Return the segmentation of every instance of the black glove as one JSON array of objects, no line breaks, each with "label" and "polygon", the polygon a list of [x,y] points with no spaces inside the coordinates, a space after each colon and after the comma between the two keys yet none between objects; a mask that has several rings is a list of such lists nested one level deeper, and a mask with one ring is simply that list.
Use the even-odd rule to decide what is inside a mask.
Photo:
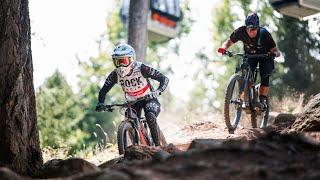
[{"label": "black glove", "polygon": [[162,94],[161,93],[161,92],[157,90],[156,91],[150,92],[149,96],[151,100],[152,99],[155,99]]},{"label": "black glove", "polygon": [[104,103],[98,103],[96,107],[96,111],[99,112],[101,112],[105,110],[105,106]]},{"label": "black glove", "polygon": [[276,54],[272,53],[274,52],[269,52],[268,54],[268,58],[273,59],[276,57]]}]

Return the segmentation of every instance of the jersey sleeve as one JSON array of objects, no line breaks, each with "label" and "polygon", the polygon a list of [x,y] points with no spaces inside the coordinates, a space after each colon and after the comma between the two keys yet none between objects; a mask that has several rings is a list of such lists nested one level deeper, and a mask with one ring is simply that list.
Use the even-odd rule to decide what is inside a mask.
[{"label": "jersey sleeve", "polygon": [[169,79],[164,75],[157,70],[151,67],[144,64],[142,64],[141,67],[141,72],[143,76],[143,77],[148,78],[154,79],[160,83],[158,88],[156,89],[161,92],[162,92],[167,88],[169,81]]},{"label": "jersey sleeve", "polygon": [[265,34],[265,45],[268,51],[269,51],[273,48],[276,47],[276,44],[270,33],[267,31]]},{"label": "jersey sleeve", "polygon": [[99,103],[104,103],[106,95],[110,90],[117,82],[117,74],[115,70],[111,72],[107,78],[103,86],[99,92],[99,94],[98,99]]},{"label": "jersey sleeve", "polygon": [[233,31],[231,35],[230,36],[230,40],[234,43],[239,42],[237,41],[241,40],[241,27]]}]

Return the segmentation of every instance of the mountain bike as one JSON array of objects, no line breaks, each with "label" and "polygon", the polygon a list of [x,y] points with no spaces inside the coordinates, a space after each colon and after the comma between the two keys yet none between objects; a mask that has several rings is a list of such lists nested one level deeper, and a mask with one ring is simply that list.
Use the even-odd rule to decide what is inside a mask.
[{"label": "mountain bike", "polygon": [[[131,145],[144,145],[153,146],[154,144],[149,126],[148,125],[145,117],[140,115],[141,117],[138,116],[137,113],[131,106],[137,102],[143,100],[150,100],[150,96],[146,96],[144,97],[136,99],[138,100],[123,103],[117,104],[106,105],[104,110],[109,112],[113,112],[115,106],[117,106],[125,112],[124,114],[125,118],[120,124],[117,131],[117,139],[119,154],[124,154],[125,150]],[[166,146],[167,144],[166,140],[158,125],[159,140],[161,146]]]},{"label": "mountain bike", "polygon": [[226,92],[225,99],[224,112],[225,124],[229,130],[235,130],[237,127],[241,118],[242,110],[244,110],[246,114],[251,114],[251,128],[257,128],[257,118],[260,117],[261,123],[260,128],[266,127],[267,125],[269,114],[269,99],[267,96],[266,101],[267,106],[264,110],[258,100],[258,91],[260,84],[256,84],[256,82],[259,70],[258,65],[254,68],[253,73],[248,62],[248,58],[267,58],[269,54],[253,54],[237,53],[233,53],[229,51],[224,51],[226,52],[222,54],[228,55],[230,57],[235,56],[239,56],[241,61],[240,66],[236,67],[235,73],[230,77],[227,87]]}]

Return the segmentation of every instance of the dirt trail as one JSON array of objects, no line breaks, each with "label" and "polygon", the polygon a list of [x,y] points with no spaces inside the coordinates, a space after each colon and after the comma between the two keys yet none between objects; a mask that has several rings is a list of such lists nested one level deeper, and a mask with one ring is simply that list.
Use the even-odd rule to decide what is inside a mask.
[{"label": "dirt trail", "polygon": [[[175,126],[174,130],[168,128],[172,127],[164,127],[163,130],[164,133],[168,142],[173,144],[180,149],[184,151],[187,150],[191,142],[196,139],[210,139],[215,140],[220,143],[227,141],[230,139],[245,139],[247,140],[256,138],[269,132],[271,127],[266,129],[260,129],[258,128],[254,129],[246,128],[239,126],[235,131],[231,132],[227,130],[225,125],[221,119],[220,120],[191,123],[181,128]],[[277,127],[271,126],[275,129]]]}]

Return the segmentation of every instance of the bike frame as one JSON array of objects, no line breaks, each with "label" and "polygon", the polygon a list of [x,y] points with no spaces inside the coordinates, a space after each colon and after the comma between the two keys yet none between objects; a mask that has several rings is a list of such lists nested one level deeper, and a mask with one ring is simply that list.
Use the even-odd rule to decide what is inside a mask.
[{"label": "bike frame", "polygon": [[[144,118],[139,117],[132,109],[131,107],[128,107],[128,114],[126,118],[128,119],[125,119],[131,123],[133,128],[134,128],[135,134],[135,140],[138,145],[144,144],[142,145],[148,145],[147,140],[146,141],[145,136],[142,131],[144,127],[145,131],[146,131],[147,131],[147,127],[145,123],[147,122],[142,122],[142,121]],[[148,132],[144,132],[146,133]]]},{"label": "bike frame", "polygon": [[244,82],[241,88],[240,97],[239,97],[241,100],[240,104],[242,104],[244,100],[245,92],[247,85],[248,87],[248,92],[249,103],[249,107],[252,113],[255,109],[255,107],[254,98],[258,98],[256,97],[254,97],[256,92],[254,91],[256,91],[255,87],[258,74],[259,70],[257,65],[257,68],[256,66],[253,73],[248,62],[249,58],[259,58],[268,56],[265,54],[246,54],[236,53],[235,55],[241,56],[242,58],[242,62],[240,66],[236,68],[236,72],[234,73],[238,73],[241,70],[244,81]]},{"label": "bike frame", "polygon": [[131,107],[131,106],[137,102],[142,100],[146,100],[149,98],[145,97],[142,97],[144,98],[140,98],[134,101],[128,102],[121,104],[105,105],[106,110],[111,111],[115,110],[111,107],[116,106],[127,108],[126,109],[127,113],[125,115],[125,120],[123,121],[128,121],[132,126],[134,130],[135,136],[135,143],[137,143],[139,145],[143,144],[146,145],[151,145],[152,143],[152,138],[149,138],[150,134],[149,128],[144,120],[146,119],[143,117],[138,116],[136,112],[135,113]]}]

